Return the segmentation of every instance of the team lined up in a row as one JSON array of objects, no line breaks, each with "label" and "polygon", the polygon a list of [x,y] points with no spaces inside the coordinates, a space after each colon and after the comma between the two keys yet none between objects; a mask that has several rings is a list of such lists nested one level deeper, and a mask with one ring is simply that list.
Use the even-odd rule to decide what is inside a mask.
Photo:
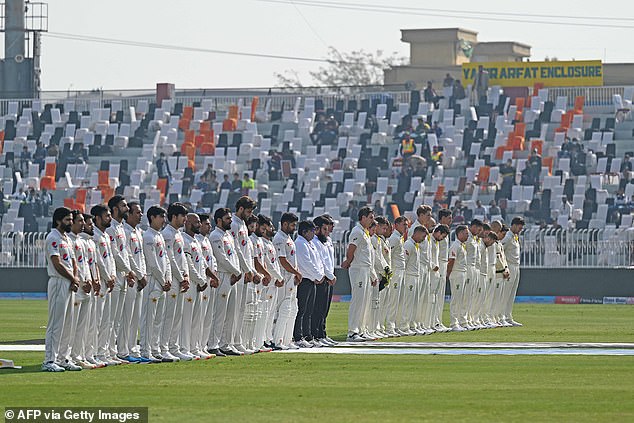
[{"label": "team lined up in a row", "polygon": [[[341,266],[348,269],[352,292],[348,323],[348,341],[353,342],[408,335],[427,335],[435,332],[460,331],[507,326],[522,326],[512,317],[512,308],[519,281],[520,245],[518,237],[525,223],[521,218],[514,218],[510,228],[497,220],[489,226],[476,219],[468,226],[458,226],[455,230],[455,241],[450,245],[449,238],[452,215],[446,208],[438,212],[438,224],[432,216],[432,208],[423,204],[417,210],[417,220],[410,225],[408,219],[403,216],[396,218],[392,226],[384,217],[375,217],[371,209],[366,207],[359,211],[358,222],[351,232],[345,260]],[[442,324],[446,282],[450,284],[451,291],[450,314],[450,329]]]},{"label": "team lined up in a row", "polygon": [[[335,345],[327,335],[325,325],[334,286],[334,248],[330,237],[334,224],[329,215],[320,216],[311,221],[300,222],[297,243],[292,238],[298,225],[298,217],[291,213],[282,214],[280,230],[275,234],[271,219],[265,216],[253,216],[256,202],[247,196],[238,199],[235,214],[225,207],[215,211],[213,232],[208,215],[191,213],[180,203],[171,204],[166,210],[154,205],[147,210],[149,228],[143,233],[140,228],[142,209],[138,203],[129,203],[121,196],[115,196],[108,201],[108,208],[97,204],[88,215],[62,208],[55,210],[53,217],[54,228],[47,238],[47,255],[49,320],[46,335],[45,371],[78,370],[125,363],[166,362],[265,352],[277,349]],[[302,290],[306,301],[298,305],[297,290]]]}]

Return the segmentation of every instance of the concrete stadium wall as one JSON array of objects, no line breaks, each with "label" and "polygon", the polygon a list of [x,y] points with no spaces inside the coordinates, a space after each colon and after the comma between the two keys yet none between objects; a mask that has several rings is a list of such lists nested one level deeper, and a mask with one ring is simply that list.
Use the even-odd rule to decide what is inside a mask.
[{"label": "concrete stadium wall", "polygon": [[[518,295],[529,296],[579,296],[599,298],[606,296],[627,296],[634,297],[634,269],[522,269]],[[47,282],[46,269],[20,268],[6,268],[0,270],[0,292],[46,292]],[[347,271],[336,269],[338,281],[335,287],[335,294],[340,295],[350,294],[350,288]]]},{"label": "concrete stadium wall", "polygon": [[[634,296],[634,269],[578,269],[522,269],[521,271],[518,295],[523,296],[579,296],[595,298],[614,296],[621,296],[625,297]],[[342,295],[350,294],[350,288],[347,271],[338,268],[336,273],[338,281],[335,287],[335,294]],[[449,286],[446,293],[450,293]]]}]

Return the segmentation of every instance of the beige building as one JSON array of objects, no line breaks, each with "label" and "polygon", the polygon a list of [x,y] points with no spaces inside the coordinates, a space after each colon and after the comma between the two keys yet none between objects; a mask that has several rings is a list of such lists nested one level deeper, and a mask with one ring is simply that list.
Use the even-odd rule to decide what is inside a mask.
[{"label": "beige building", "polygon": [[[440,87],[447,73],[456,79],[461,79],[462,63],[481,62],[518,62],[531,60],[531,46],[519,42],[509,41],[479,42],[477,38],[478,32],[461,28],[432,28],[430,29],[401,29],[401,41],[405,42],[410,44],[410,65],[396,66],[384,70],[384,83],[388,86],[397,86],[420,89],[425,87],[427,81],[432,81],[435,87]],[[618,85],[634,85],[634,64],[623,63],[617,64],[603,64],[603,80],[605,86]]]}]

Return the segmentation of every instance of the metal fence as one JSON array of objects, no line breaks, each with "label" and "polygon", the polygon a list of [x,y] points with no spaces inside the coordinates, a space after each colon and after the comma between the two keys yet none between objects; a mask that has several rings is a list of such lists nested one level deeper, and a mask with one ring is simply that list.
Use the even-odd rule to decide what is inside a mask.
[{"label": "metal fence", "polygon": [[[338,92],[295,92],[281,91],[269,93],[268,90],[208,90],[204,89],[196,90],[176,90],[173,102],[189,106],[207,100],[211,100],[215,111],[227,111],[229,106],[238,104],[241,99],[244,105],[249,105],[254,97],[259,97],[258,110],[263,110],[268,99],[272,110],[292,110],[298,97],[310,97],[322,100],[325,108],[335,108],[337,100],[349,100],[380,99],[384,101],[389,98],[393,100],[395,104],[410,102],[410,91],[400,91],[382,90],[378,87],[374,89],[366,89],[344,93]],[[102,91],[74,92],[42,92],[37,100],[43,104],[62,104],[72,101],[74,109],[80,112],[87,111],[94,107],[101,108],[115,100],[121,101],[124,110],[132,106],[136,107],[139,101],[156,102],[156,93],[150,90],[108,91]],[[31,107],[33,99],[15,98],[17,99],[0,99],[0,115],[6,115],[9,110],[9,104],[18,102],[19,108]]]},{"label": "metal fence", "polygon": [[[521,267],[526,268],[609,268],[634,267],[634,234],[633,230],[616,232],[602,229],[576,230],[529,229],[524,231],[520,238]],[[345,257],[349,231],[343,235],[343,241],[335,243],[335,263],[340,263]],[[452,242],[454,236],[452,231]]]},{"label": "metal fence", "polygon": [[[269,98],[272,110],[280,110],[283,106],[286,111],[292,109],[298,97],[311,97],[323,100],[325,108],[334,108],[338,100],[347,100],[380,99],[384,101],[389,98],[396,104],[410,102],[410,92],[399,90],[389,86],[383,88],[377,87],[360,87],[330,92],[326,89],[319,90],[293,91],[276,88],[271,92],[267,89],[196,89],[176,90],[174,101],[188,106],[204,100],[212,100],[216,111],[226,111],[230,105],[235,105],[241,100],[248,105],[256,95],[260,98],[258,109],[262,111]],[[42,91],[38,100],[43,104],[53,104],[71,101],[77,111],[87,111],[96,105],[101,108],[115,100],[120,100],[124,108],[137,105],[139,101],[144,100],[151,103],[156,101],[156,91],[151,89],[137,90]],[[558,96],[567,96],[567,108],[573,108],[576,96],[585,96],[585,107],[589,110],[605,113],[613,110],[613,94],[624,95],[625,86],[603,86],[601,87],[549,87],[549,100],[554,102]],[[7,114],[10,102],[17,102],[21,107],[31,107],[32,99],[17,98],[15,99],[0,99],[0,115]]]},{"label": "metal fence", "polygon": [[[521,237],[521,266],[525,268],[603,268],[634,267],[634,239],[629,231],[618,232],[603,230],[564,230],[538,229],[524,231]],[[46,266],[46,247],[45,243],[46,233],[11,233],[0,233],[0,268],[15,267],[41,268]],[[348,231],[340,241],[335,241],[335,264],[339,264],[345,259]]]},{"label": "metal fence", "polygon": [[10,232],[6,233],[0,233],[0,267],[16,267],[41,268],[46,266],[46,245],[45,240],[48,233],[30,232]]},{"label": "metal fence", "polygon": [[525,231],[522,238],[521,259],[522,267],[537,268],[547,267],[570,268],[601,268],[634,267],[634,241],[631,237],[631,231],[609,231],[602,229],[566,230],[560,229],[558,230],[529,230]]}]

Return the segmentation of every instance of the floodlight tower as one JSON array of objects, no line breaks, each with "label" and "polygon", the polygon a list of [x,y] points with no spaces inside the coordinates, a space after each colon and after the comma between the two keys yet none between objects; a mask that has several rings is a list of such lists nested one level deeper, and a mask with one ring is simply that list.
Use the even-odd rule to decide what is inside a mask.
[{"label": "floodlight tower", "polygon": [[6,0],[0,4],[0,32],[4,32],[4,59],[0,60],[0,98],[38,98],[40,90],[40,74],[41,32],[48,32],[48,4],[40,2],[32,2],[28,0]]}]

